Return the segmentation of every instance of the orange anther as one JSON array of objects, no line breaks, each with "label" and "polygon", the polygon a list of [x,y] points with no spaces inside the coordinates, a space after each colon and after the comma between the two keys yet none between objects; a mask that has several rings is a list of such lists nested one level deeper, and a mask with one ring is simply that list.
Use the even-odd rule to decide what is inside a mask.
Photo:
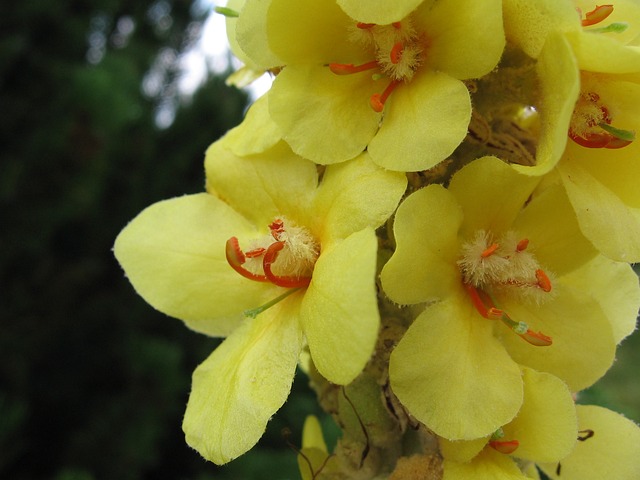
[{"label": "orange anther", "polygon": [[493,244],[486,248],[481,254],[481,258],[486,258],[492,255],[499,247],[498,243],[493,243]]},{"label": "orange anther", "polygon": [[546,292],[551,292],[552,286],[550,279],[542,269],[536,269],[535,274],[537,280],[537,284],[542,290]]},{"label": "orange anther", "polygon": [[244,277],[251,280],[263,282],[269,281],[265,275],[254,274],[241,266],[246,262],[246,257],[239,245],[238,239],[236,237],[232,237],[226,241],[226,258],[230,266],[238,273]]},{"label": "orange anther", "polygon": [[585,14],[585,19],[583,19],[581,23],[583,27],[588,26],[594,25],[599,23],[605,19],[612,13],[614,9],[613,5],[610,4],[606,5],[597,6],[594,10]]},{"label": "orange anther", "polygon": [[376,25],[372,23],[357,22],[356,26],[360,29],[370,29]]},{"label": "orange anther", "polygon": [[280,276],[273,273],[270,266],[275,262],[279,253],[285,246],[285,242],[277,241],[270,245],[264,255],[263,260],[263,267],[267,280],[280,287],[293,288],[307,287],[311,281],[311,277]]},{"label": "orange anther", "polygon": [[266,250],[265,248],[259,247],[252,250],[245,252],[244,255],[248,258],[255,258],[261,256]]},{"label": "orange anther", "polygon": [[518,252],[522,252],[523,251],[528,247],[529,241],[529,240],[525,238],[519,241],[516,247],[516,251]]},{"label": "orange anther", "polygon": [[378,67],[378,63],[376,61],[372,61],[361,65],[345,64],[333,63],[329,64],[329,68],[334,74],[341,75],[345,75],[357,73],[373,69]]},{"label": "orange anther", "polygon": [[503,441],[497,440],[493,440],[489,442],[490,446],[499,452],[505,454],[510,454],[514,452],[519,446],[519,442],[517,440]]},{"label": "orange anther", "polygon": [[550,346],[552,343],[552,337],[546,335],[541,332],[535,332],[530,329],[525,333],[520,335],[523,339],[532,345],[537,346]]},{"label": "orange anther", "polygon": [[390,59],[392,64],[397,64],[399,63],[401,59],[404,46],[403,46],[402,42],[397,42],[392,48],[390,54]]},{"label": "orange anther", "polygon": [[394,89],[400,84],[400,80],[392,80],[390,84],[385,89],[382,94],[373,94],[370,98],[370,104],[373,110],[379,113],[383,111],[385,102],[388,98]]},{"label": "orange anther", "polygon": [[485,318],[495,320],[502,318],[504,312],[494,306],[486,294],[472,285],[465,283],[464,286],[474,306],[480,315]]},{"label": "orange anther", "polygon": [[394,28],[399,29],[401,28],[401,22],[393,22],[392,25]]}]

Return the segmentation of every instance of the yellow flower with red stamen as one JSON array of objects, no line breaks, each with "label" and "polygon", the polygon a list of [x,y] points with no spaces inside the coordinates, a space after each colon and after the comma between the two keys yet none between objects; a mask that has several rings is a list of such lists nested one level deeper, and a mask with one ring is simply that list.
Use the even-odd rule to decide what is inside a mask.
[{"label": "yellow flower with red stamen", "polygon": [[[474,161],[455,174],[448,189],[432,184],[408,196],[396,212],[394,227],[397,249],[381,273],[383,289],[390,299],[400,304],[428,303],[425,309],[414,321],[391,355],[389,371],[392,390],[412,414],[437,434],[448,439],[471,439],[486,436],[513,419],[523,402],[520,364],[562,378],[574,392],[594,383],[611,366],[616,343],[634,329],[640,294],[637,280],[629,266],[603,260],[581,233],[563,189],[555,185],[531,196],[540,179],[522,174],[492,156]],[[599,280],[621,274],[615,288],[634,293],[620,300],[625,307],[610,304],[606,299],[614,287]]]},{"label": "yellow flower with red stamen", "polygon": [[259,155],[243,157],[234,155],[223,140],[210,146],[206,160],[208,193],[185,196],[157,203],[144,211],[125,228],[115,242],[115,254],[138,293],[157,309],[185,321],[190,328],[213,336],[229,336],[194,372],[192,389],[183,424],[188,443],[208,459],[221,465],[244,453],[256,443],[264,431],[267,422],[288,396],[301,349],[307,344],[317,370],[332,383],[347,384],[359,374],[372,353],[377,335],[379,320],[375,282],[377,243],[374,231],[393,212],[407,185],[403,174],[385,171],[371,162],[366,153],[349,162],[327,168],[319,182],[316,165],[293,154],[283,141]]},{"label": "yellow flower with red stamen", "polygon": [[[238,20],[236,36],[245,54],[266,68],[285,66],[278,74],[269,93],[269,112],[295,153],[321,164],[332,164],[353,158],[366,149],[378,165],[397,171],[417,171],[432,167],[449,156],[465,137],[471,113],[469,93],[462,80],[480,77],[495,67],[502,53],[504,42],[500,0],[477,2],[469,0],[400,0],[393,2],[367,2],[344,0],[318,2],[310,0],[270,0],[263,2],[248,0]],[[267,39],[267,45],[256,45],[255,37]],[[274,64],[274,54],[281,63]]]}]

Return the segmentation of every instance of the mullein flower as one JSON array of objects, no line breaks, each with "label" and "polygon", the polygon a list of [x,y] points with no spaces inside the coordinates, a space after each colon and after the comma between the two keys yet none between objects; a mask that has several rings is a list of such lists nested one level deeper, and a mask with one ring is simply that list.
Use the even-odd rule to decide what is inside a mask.
[{"label": "mullein flower", "polygon": [[317,370],[333,383],[348,384],[358,375],[373,352],[379,324],[375,284],[377,245],[374,228],[382,224],[395,208],[407,184],[403,175],[381,170],[364,154],[352,161],[327,168],[318,184],[317,166],[295,155],[282,142],[259,155],[244,157],[234,155],[221,140],[210,147],[206,157],[207,193],[185,196],[157,203],[144,211],[125,228],[115,242],[115,254],[138,293],[157,309],[185,321],[189,327],[212,336],[229,336],[194,372],[193,384],[183,424],[188,443],[208,459],[221,465],[242,454],[255,444],[264,431],[267,421],[287,399],[301,349],[307,344]]},{"label": "mullein flower", "polygon": [[[390,299],[400,304],[428,303],[391,354],[389,372],[392,389],[411,414],[437,434],[448,439],[471,439],[485,436],[512,420],[522,404],[522,381],[519,364],[560,377],[575,392],[595,382],[612,364],[616,340],[633,330],[638,306],[638,283],[630,273],[601,291],[600,275],[608,278],[618,267],[605,262],[582,235],[565,194],[559,186],[549,187],[530,198],[539,179],[521,175],[494,157],[486,157],[471,163],[454,176],[448,189],[432,184],[410,195],[398,208],[393,228],[398,248],[381,272],[382,287]],[[618,316],[621,311],[602,299],[615,288],[631,289],[635,294],[624,300],[626,317]],[[579,268],[584,279],[577,281],[572,273]],[[592,282],[599,288],[582,288]]]},{"label": "mullein flower", "polygon": [[444,480],[474,480],[523,479],[527,478],[522,469],[534,464],[545,462],[559,462],[570,454],[575,447],[578,434],[576,410],[572,395],[564,383],[552,375],[523,368],[524,393],[522,406],[514,420],[500,428],[490,436],[476,440],[451,442],[440,438],[440,447],[443,458]]},{"label": "mullein flower", "polygon": [[[331,164],[354,158],[366,148],[377,165],[396,171],[417,171],[432,167],[449,156],[465,137],[471,114],[471,105],[468,91],[462,80],[480,77],[495,67],[502,53],[504,42],[500,1],[476,2],[469,0],[403,0],[388,4],[349,1],[273,0],[262,2],[248,0],[238,20],[236,36],[243,51],[266,68],[285,66],[278,74],[269,93],[269,110],[274,122],[280,127],[283,137],[297,154],[321,164]],[[267,45],[256,45],[255,37],[268,39]],[[273,55],[283,63],[275,65]]]}]

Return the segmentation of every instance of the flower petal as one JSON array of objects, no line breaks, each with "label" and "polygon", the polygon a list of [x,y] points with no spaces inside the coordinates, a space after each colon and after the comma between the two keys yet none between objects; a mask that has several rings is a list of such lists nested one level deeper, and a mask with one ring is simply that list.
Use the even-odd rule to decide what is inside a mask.
[{"label": "flower petal", "polygon": [[468,91],[462,82],[442,72],[426,71],[417,73],[409,83],[399,85],[392,93],[385,107],[383,120],[379,131],[369,143],[368,150],[374,162],[385,168],[398,171],[416,171],[429,169],[448,157],[462,141],[466,135],[471,115],[471,104]]},{"label": "flower petal", "polygon": [[495,234],[504,232],[510,228],[518,213],[539,181],[538,179],[521,175],[503,162],[494,157],[484,157],[470,163],[455,174],[450,183],[449,190],[455,197],[464,212],[464,220],[461,233],[464,237],[469,237],[479,230],[491,231]]},{"label": "flower petal", "polygon": [[376,255],[377,243],[374,231],[368,228],[355,233],[322,251],[314,268],[313,277],[304,297],[301,312],[302,324],[309,346],[313,361],[318,371],[330,382],[343,385],[351,382],[362,370],[373,352],[379,326],[379,316],[375,284]]},{"label": "flower petal", "polygon": [[577,405],[577,411],[580,430],[590,430],[594,432],[593,436],[577,443],[575,450],[566,458],[560,462],[560,467],[556,464],[543,464],[539,466],[553,480],[579,479],[584,480],[599,480],[605,478],[620,480],[634,480],[640,478],[640,428],[632,421],[619,414],[598,406],[587,406]]},{"label": "flower petal", "polygon": [[575,446],[577,431],[577,422],[575,406],[571,393],[565,383],[552,375],[523,367],[524,397],[522,406],[516,418],[503,428],[506,439],[514,439],[519,441],[519,446],[513,455],[523,459],[538,462],[549,462],[558,461],[568,455]]},{"label": "flower petal", "polygon": [[427,308],[413,323],[391,355],[389,370],[391,387],[400,400],[415,417],[438,435],[448,439],[473,439],[488,435],[514,418],[521,406],[523,391],[520,369],[509,357],[504,349],[492,334],[493,321],[481,318],[466,299],[461,286],[458,294]]},{"label": "flower petal", "polygon": [[387,0],[369,0],[365,3],[360,0],[337,0],[338,5],[352,18],[359,22],[368,23],[372,23],[380,25],[387,25],[401,20],[414,10],[419,5],[425,3],[427,4],[434,3],[434,0],[395,0],[391,2]]},{"label": "flower petal", "polygon": [[260,228],[265,228],[276,216],[284,214],[297,223],[303,223],[299,217],[303,217],[310,204],[317,185],[317,172],[314,164],[297,156],[282,142],[259,155],[244,157],[234,155],[226,146],[224,139],[211,145],[207,151],[205,162],[207,181],[207,189],[220,197]]},{"label": "flower petal", "polygon": [[363,151],[378,129],[380,115],[371,108],[369,98],[379,86],[367,72],[350,75],[337,75],[331,72],[328,67],[289,65],[277,77],[269,93],[269,105],[271,117],[281,129],[283,136],[295,153],[321,164],[338,163],[355,157]]},{"label": "flower petal", "polygon": [[567,38],[570,42],[581,69],[591,72],[599,72],[613,74],[637,73],[640,69],[640,51],[635,47],[628,47],[622,44],[616,39],[600,35],[579,31],[568,33]]},{"label": "flower petal", "polygon": [[282,139],[280,131],[276,124],[271,120],[268,110],[268,95],[263,95],[248,110],[245,118],[242,123],[228,132],[225,136],[223,141],[225,146],[232,151],[235,155],[244,156],[261,153],[275,146]]},{"label": "flower petal", "polygon": [[478,456],[468,463],[460,463],[449,460],[444,460],[444,473],[443,480],[526,480],[527,478],[520,470],[510,457],[488,448],[482,451]]},{"label": "flower petal", "polygon": [[406,188],[407,180],[405,174],[384,170],[371,161],[369,156],[366,152],[355,159],[327,167],[315,197],[313,210],[321,218],[324,231],[320,236],[322,243],[338,238],[344,238],[355,232],[367,227],[377,228],[389,218],[395,209]]},{"label": "flower petal", "polygon": [[187,443],[207,459],[217,464],[224,464],[241,455],[254,446],[262,435],[271,416],[282,406],[289,394],[303,340],[298,322],[298,311],[302,294],[297,293],[271,308],[254,319],[248,320],[220,345],[194,372],[192,389],[183,422]]},{"label": "flower petal", "polygon": [[461,280],[460,273],[456,267],[459,246],[457,235],[462,219],[462,213],[451,193],[439,185],[430,185],[412,194],[403,201],[397,211],[394,223],[394,233],[397,246],[396,251],[382,270],[381,277],[383,289],[390,299],[399,304],[414,304],[445,297],[458,288]]},{"label": "flower petal", "polygon": [[[248,1],[244,0],[240,15],[235,22],[235,30],[232,35],[227,34],[233,47],[236,43],[244,55],[239,58],[244,61],[249,60],[246,64],[253,68],[265,70],[283,65],[283,62],[273,50],[269,48],[267,28],[267,12],[271,3],[270,1]],[[234,22],[227,22],[227,28],[230,28],[229,24]]]},{"label": "flower petal", "polygon": [[243,310],[263,304],[269,294],[273,294],[274,287],[249,281],[236,273],[228,264],[225,255],[225,241],[232,236],[243,233],[253,232],[253,227],[247,220],[216,197],[208,194],[199,194],[175,198],[154,204],[143,211],[120,233],[115,242],[114,253],[137,292],[155,308],[169,315],[184,320],[191,329],[215,336],[226,336],[241,322]]}]

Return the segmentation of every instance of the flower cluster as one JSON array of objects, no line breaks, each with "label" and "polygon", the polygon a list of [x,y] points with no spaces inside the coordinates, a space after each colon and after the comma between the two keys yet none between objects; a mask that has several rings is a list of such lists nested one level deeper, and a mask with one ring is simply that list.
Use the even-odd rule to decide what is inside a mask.
[{"label": "flower cluster", "polygon": [[540,470],[551,479],[640,479],[640,430],[632,421],[601,407],[576,405],[580,391],[594,384],[613,364],[617,345],[635,329],[640,299],[640,285],[629,263],[640,262],[640,161],[635,132],[640,126],[640,1],[622,0],[599,6],[583,0],[325,0],[231,0],[224,10],[232,49],[248,66],[233,78],[239,85],[267,70],[275,77],[271,90],[250,107],[244,121],[208,148],[205,160],[206,192],[159,202],[140,213],[117,237],[114,253],[137,292],[156,309],[184,321],[191,329],[226,339],[196,370],[183,424],[187,442],[207,459],[222,465],[250,450],[289,394],[296,367],[306,372],[323,408],[332,415],[344,433],[332,454],[328,452],[317,419],[308,419],[298,460],[303,479],[335,478],[514,479],[540,478]]}]

